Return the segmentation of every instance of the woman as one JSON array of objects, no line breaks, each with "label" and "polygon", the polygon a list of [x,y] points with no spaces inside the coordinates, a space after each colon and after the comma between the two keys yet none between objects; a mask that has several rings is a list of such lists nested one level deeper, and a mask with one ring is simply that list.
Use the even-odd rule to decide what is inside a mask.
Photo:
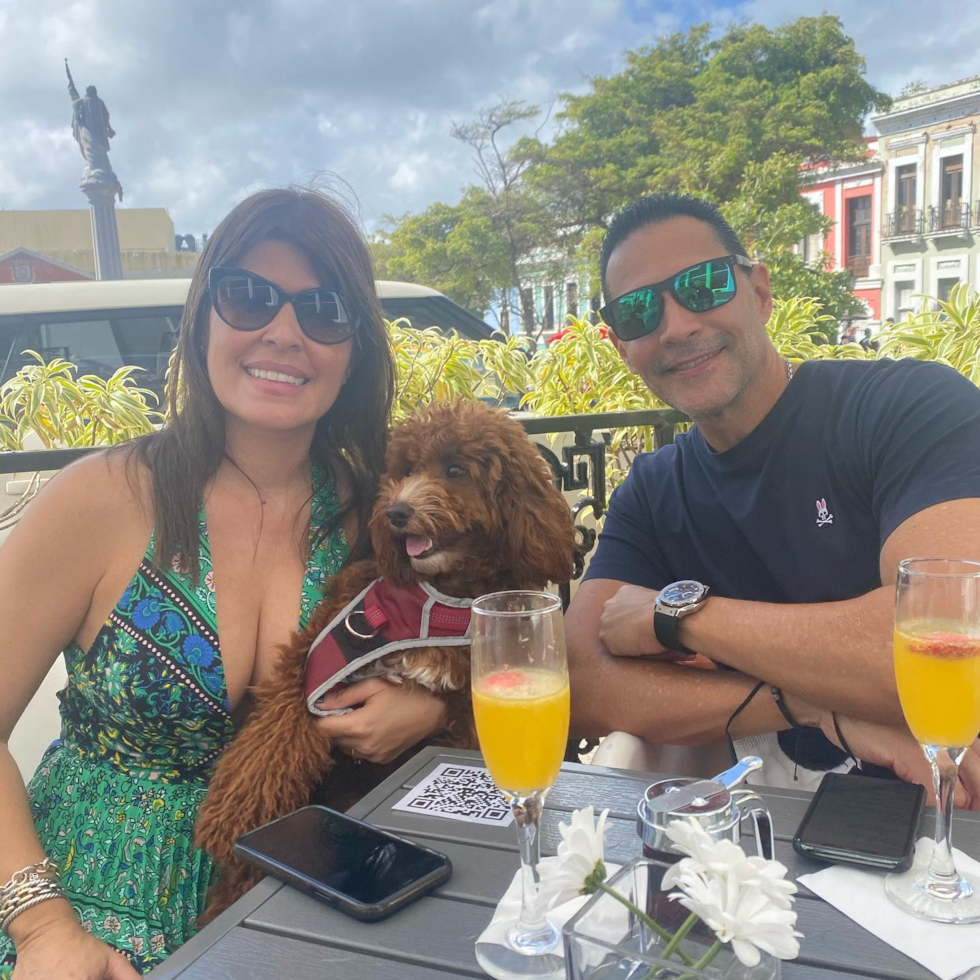
[{"label": "woman", "polygon": [[[302,624],[352,547],[361,544],[381,468],[393,386],[393,365],[367,250],[348,214],[333,201],[310,191],[277,190],[257,193],[236,207],[208,241],[190,288],[170,381],[168,421],[159,433],[77,463],[49,483],[0,550],[0,787],[0,887],[22,869],[33,868],[34,881],[0,891],[0,914],[8,938],[0,935],[0,976],[17,980],[128,980],[157,963],[193,934],[212,871],[206,855],[192,847],[193,825],[212,763],[247,713],[247,689],[274,670],[277,645]],[[324,718],[323,727],[349,753],[383,763],[443,726],[442,701],[374,680],[362,684],[358,726]],[[62,740],[46,756],[25,793],[5,740],[54,660],[63,649],[70,678],[61,698]]]}]

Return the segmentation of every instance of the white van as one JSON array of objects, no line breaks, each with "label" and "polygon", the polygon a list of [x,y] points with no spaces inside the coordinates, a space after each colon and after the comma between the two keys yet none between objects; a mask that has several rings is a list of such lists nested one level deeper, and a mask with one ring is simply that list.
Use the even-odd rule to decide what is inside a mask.
[{"label": "white van", "polygon": [[[147,280],[92,281],[13,285],[0,285],[0,385],[30,361],[21,352],[35,349],[46,361],[59,356],[76,365],[79,374],[94,374],[107,379],[122,365],[134,365],[144,369],[136,382],[162,396],[165,373],[190,285],[190,279],[157,279]],[[437,326],[472,339],[489,339],[493,330],[483,321],[433,288],[395,281],[377,281],[377,289],[386,318],[394,320],[405,316],[419,329]]]}]

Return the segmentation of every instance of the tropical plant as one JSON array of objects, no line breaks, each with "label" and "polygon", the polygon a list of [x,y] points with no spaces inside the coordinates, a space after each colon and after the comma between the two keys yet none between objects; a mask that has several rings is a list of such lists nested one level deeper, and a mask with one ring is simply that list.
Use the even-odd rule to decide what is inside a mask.
[{"label": "tropical plant", "polygon": [[822,312],[822,305],[819,300],[812,298],[793,298],[774,302],[772,314],[767,325],[767,330],[774,345],[783,357],[795,360],[809,360],[833,358],[864,359],[875,358],[875,353],[855,344],[840,345],[825,343],[824,338],[830,333],[836,333],[836,320],[831,316]]},{"label": "tropical plant", "polygon": [[938,309],[909,315],[905,321],[896,324],[878,334],[880,356],[901,356],[941,362],[960,372],[975,384],[980,385],[980,295],[967,284],[961,283],[954,287],[947,301],[936,301]]},{"label": "tropical plant", "polygon": [[94,375],[74,376],[75,366],[60,357],[47,362],[35,350],[24,351],[38,362],[24,367],[0,388],[0,450],[22,450],[28,433],[33,433],[46,449],[116,444],[149,432],[161,417],[146,400],[157,398],[152,391],[137,386],[132,375],[141,368],[130,366],[120,367],[108,380]]},{"label": "tropical plant", "polygon": [[523,393],[531,381],[526,341],[520,337],[509,337],[503,343],[495,340],[475,341],[460,337],[456,332],[443,333],[435,327],[425,330],[413,329],[405,318],[388,323],[396,366],[396,382],[393,417],[396,421],[427,403],[462,398],[474,399],[481,398],[500,404],[508,393]]},{"label": "tropical plant", "polygon": [[[521,405],[541,416],[554,416],[667,408],[626,365],[608,339],[608,329],[602,324],[595,325],[583,318],[569,316],[563,335],[534,356],[531,366],[533,385],[523,397]],[[654,429],[649,426],[630,426],[611,429],[607,458],[607,480],[612,488],[624,479],[635,454],[655,449]]]}]

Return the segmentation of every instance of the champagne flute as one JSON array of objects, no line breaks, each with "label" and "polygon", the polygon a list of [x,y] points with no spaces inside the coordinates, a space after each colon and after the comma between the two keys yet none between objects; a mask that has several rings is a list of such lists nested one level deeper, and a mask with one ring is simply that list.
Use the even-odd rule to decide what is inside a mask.
[{"label": "champagne flute", "polygon": [[910,559],[899,562],[897,583],[894,652],[897,685],[903,712],[914,737],[919,741],[932,768],[936,795],[936,842],[929,867],[886,878],[886,892],[897,905],[923,918],[948,923],[980,922],[980,883],[959,873],[954,864],[951,841],[953,794],[960,762],[980,732],[980,562],[954,559]]},{"label": "champagne flute", "polygon": [[506,945],[490,942],[476,943],[476,959],[487,973],[502,980],[564,977],[564,960],[558,931],[549,923],[538,903],[538,862],[540,851],[540,815],[546,797],[556,779],[564,756],[568,736],[570,697],[560,598],[545,592],[511,591],[482,596],[473,603],[471,671],[474,712],[480,747],[490,774],[514,810],[520,845],[523,893],[520,917],[506,924]]}]

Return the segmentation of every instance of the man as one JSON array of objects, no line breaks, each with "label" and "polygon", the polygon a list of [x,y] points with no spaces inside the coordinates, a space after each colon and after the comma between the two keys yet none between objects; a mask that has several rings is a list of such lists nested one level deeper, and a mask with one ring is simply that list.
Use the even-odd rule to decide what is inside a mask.
[{"label": "man", "polygon": [[[866,762],[889,766],[904,778],[930,783],[924,757],[903,722],[891,660],[895,576],[898,560],[920,554],[980,558],[980,391],[948,367],[909,361],[821,361],[792,365],[778,354],[764,329],[773,307],[766,268],[751,262],[734,232],[712,204],[685,196],[658,195],[638,201],[614,218],[599,260],[605,295],[613,299],[603,312],[620,356],[657,396],[691,417],[697,426],[657,453],[638,456],[626,481],[613,495],[597,551],[567,615],[573,698],[573,730],[586,737],[626,731],[648,747],[647,768],[696,774],[690,754],[672,764],[664,745],[699,749],[702,775],[729,763],[725,732],[736,739],[767,737],[770,773],[815,773],[847,763],[840,736]],[[980,754],[971,751],[964,763],[957,802],[980,804]]]}]

